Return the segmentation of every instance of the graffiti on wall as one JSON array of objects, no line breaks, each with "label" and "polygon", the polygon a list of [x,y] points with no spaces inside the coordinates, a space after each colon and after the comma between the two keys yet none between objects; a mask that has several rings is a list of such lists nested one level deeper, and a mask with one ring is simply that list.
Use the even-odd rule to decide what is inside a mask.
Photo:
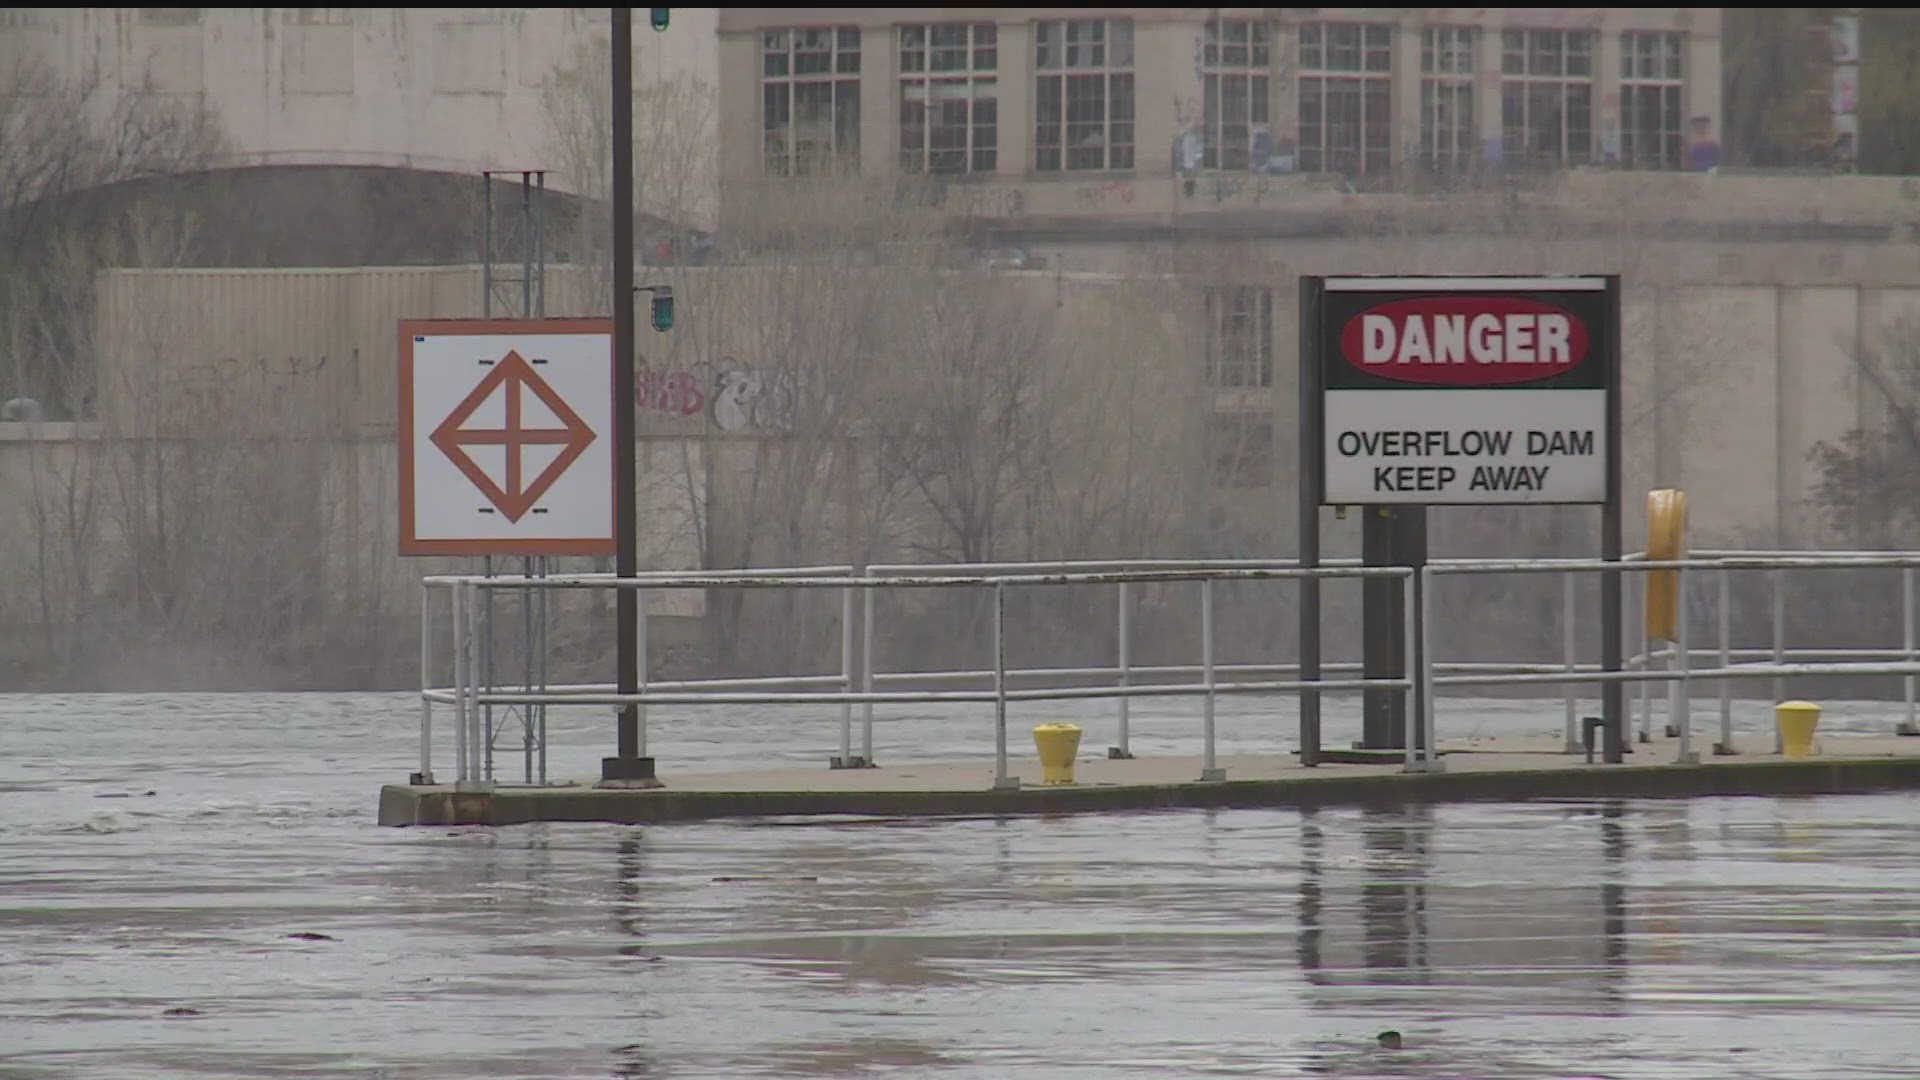
[{"label": "graffiti on wall", "polygon": [[1025,195],[1019,188],[999,185],[955,185],[949,189],[949,197],[952,207],[964,216],[981,217],[1012,217],[1021,215],[1025,209]]},{"label": "graffiti on wall", "polygon": [[1135,189],[1131,183],[1123,181],[1111,181],[1103,183],[1092,183],[1080,185],[1074,192],[1075,203],[1081,208],[1095,208],[1110,204],[1128,205],[1135,200]]},{"label": "graffiti on wall", "polygon": [[726,434],[790,431],[805,382],[796,372],[759,366],[727,357],[715,366],[703,361],[689,368],[668,370],[644,368],[635,374],[636,407],[642,411],[677,418],[693,417],[705,413],[713,427]]},{"label": "graffiti on wall", "polygon": [[657,370],[642,367],[635,375],[636,405],[640,410],[670,416],[687,417],[697,415],[703,411],[706,401],[703,381],[696,372],[688,370]]},{"label": "graffiti on wall", "polygon": [[804,382],[793,370],[764,368],[727,357],[714,372],[711,416],[714,426],[726,433],[791,430]]}]

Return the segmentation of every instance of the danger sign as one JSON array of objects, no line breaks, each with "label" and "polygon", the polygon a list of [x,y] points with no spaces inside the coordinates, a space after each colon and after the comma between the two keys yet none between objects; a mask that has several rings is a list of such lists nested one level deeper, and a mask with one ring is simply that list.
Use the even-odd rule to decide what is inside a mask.
[{"label": "danger sign", "polygon": [[1329,504],[1600,503],[1606,500],[1610,446],[1608,402],[1614,385],[1612,303],[1607,278],[1437,278],[1326,278],[1320,304],[1319,341],[1322,501]]},{"label": "danger sign", "polygon": [[400,550],[402,555],[609,555],[614,551],[611,322],[604,320],[413,320],[400,324]]}]

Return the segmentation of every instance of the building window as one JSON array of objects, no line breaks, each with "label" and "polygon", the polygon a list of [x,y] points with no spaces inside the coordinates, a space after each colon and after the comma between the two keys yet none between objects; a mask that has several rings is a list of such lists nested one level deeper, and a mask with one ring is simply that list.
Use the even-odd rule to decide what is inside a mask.
[{"label": "building window", "polygon": [[994,172],[997,165],[997,37],[994,23],[904,26],[899,29],[900,113],[900,164],[903,172],[951,175]]},{"label": "building window", "polygon": [[1473,105],[1474,92],[1473,81],[1476,30],[1464,27],[1436,27],[1423,30],[1421,72],[1421,143],[1423,164],[1435,170],[1454,171],[1470,168],[1478,157]]},{"label": "building window", "polygon": [[1628,168],[1676,170],[1682,168],[1682,35],[1675,33],[1627,33],[1622,35],[1621,96],[1621,164]]},{"label": "building window", "polygon": [[1203,167],[1211,169],[1244,170],[1254,167],[1263,168],[1271,151],[1269,71],[1271,67],[1270,27],[1266,22],[1249,20],[1218,20],[1206,22],[1203,55],[1204,110]]},{"label": "building window", "polygon": [[1339,173],[1352,178],[1385,171],[1390,165],[1392,139],[1391,66],[1392,27],[1351,23],[1305,23],[1299,28],[1299,57],[1301,73],[1298,82],[1300,159],[1302,171]]},{"label": "building window", "polygon": [[1503,39],[1502,129],[1505,161],[1510,165],[1543,169],[1566,168],[1590,163],[1593,155],[1593,33],[1588,31],[1504,30]]},{"label": "building window", "polygon": [[1128,19],[1039,22],[1035,24],[1036,107],[1035,164],[1036,171],[1128,170],[1134,166],[1134,118],[1133,23]]},{"label": "building window", "polygon": [[1209,419],[1208,428],[1215,485],[1224,488],[1262,488],[1271,486],[1274,475],[1274,435],[1272,418],[1266,414],[1243,412],[1214,412]]},{"label": "building window", "polygon": [[1214,287],[1205,291],[1207,385],[1218,388],[1263,388],[1272,385],[1273,294],[1269,289],[1254,287]]},{"label": "building window", "polygon": [[766,174],[782,176],[858,170],[860,153],[860,29],[853,27],[764,30],[763,34],[763,152]]}]

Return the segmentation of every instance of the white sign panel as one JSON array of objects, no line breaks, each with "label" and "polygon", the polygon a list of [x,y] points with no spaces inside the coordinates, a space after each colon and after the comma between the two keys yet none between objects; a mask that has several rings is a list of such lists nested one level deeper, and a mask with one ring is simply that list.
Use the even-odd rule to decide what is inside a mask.
[{"label": "white sign panel", "polygon": [[1325,500],[1330,503],[1584,503],[1604,501],[1606,491],[1606,390],[1480,391],[1348,390],[1325,392]]},{"label": "white sign panel", "polygon": [[1608,497],[1610,395],[1614,392],[1615,298],[1604,277],[1327,278],[1321,296],[1318,329],[1323,504],[1443,504],[1604,503]]},{"label": "white sign panel", "polygon": [[409,321],[401,323],[400,364],[401,554],[406,555],[612,555],[614,551],[614,478],[612,325],[607,319]]}]

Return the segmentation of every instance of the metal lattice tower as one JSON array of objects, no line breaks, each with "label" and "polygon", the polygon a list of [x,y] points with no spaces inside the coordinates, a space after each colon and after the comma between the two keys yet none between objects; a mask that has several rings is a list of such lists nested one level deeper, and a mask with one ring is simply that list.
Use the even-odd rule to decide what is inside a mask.
[{"label": "metal lattice tower", "polygon": [[[546,315],[545,169],[483,170],[482,277],[482,317],[539,319]],[[484,779],[495,780],[494,751],[520,749],[524,760],[524,783],[546,783],[546,705],[513,706],[483,707],[486,729]],[[547,685],[548,589],[519,589],[519,678],[508,683],[530,692],[543,692]],[[482,601],[479,653],[480,683],[491,691],[501,684],[503,674],[497,661],[497,616],[495,596],[504,590],[487,589]],[[521,557],[521,575],[544,578],[549,571],[546,557]],[[499,573],[495,558],[484,558],[482,573],[491,577]],[[516,174],[518,185],[503,180]],[[519,734],[517,747],[511,738]]]},{"label": "metal lattice tower", "polygon": [[[544,225],[545,169],[483,170],[483,219],[482,242],[483,317],[495,317],[496,309],[503,318],[536,318],[545,316],[546,247]],[[519,176],[518,185],[506,182],[496,183],[496,177]]]}]

